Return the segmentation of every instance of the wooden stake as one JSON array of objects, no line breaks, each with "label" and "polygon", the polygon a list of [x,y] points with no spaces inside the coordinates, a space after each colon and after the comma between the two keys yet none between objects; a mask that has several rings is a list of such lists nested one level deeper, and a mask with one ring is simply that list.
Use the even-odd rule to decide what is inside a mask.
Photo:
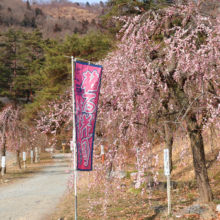
[{"label": "wooden stake", "polygon": [[104,164],[105,156],[103,153],[102,158],[102,164]]}]

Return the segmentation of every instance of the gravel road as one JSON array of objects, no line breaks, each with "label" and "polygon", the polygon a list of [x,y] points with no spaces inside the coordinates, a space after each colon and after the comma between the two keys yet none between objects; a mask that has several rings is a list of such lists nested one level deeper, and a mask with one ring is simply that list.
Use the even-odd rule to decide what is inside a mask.
[{"label": "gravel road", "polygon": [[54,159],[54,164],[46,167],[38,173],[32,176],[25,179],[20,180],[12,184],[6,186],[0,187],[0,220],[46,220],[49,215],[55,211],[55,208],[59,201],[59,200],[65,192],[67,188],[68,178],[70,174],[64,172],[68,167],[70,159],[66,157],[62,154],[56,154],[58,155],[53,155]]}]

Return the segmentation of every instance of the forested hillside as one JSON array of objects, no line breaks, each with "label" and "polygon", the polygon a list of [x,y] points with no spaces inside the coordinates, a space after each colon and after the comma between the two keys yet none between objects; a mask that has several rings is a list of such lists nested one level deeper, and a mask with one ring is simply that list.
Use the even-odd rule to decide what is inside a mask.
[{"label": "forested hillside", "polygon": [[0,23],[1,31],[7,31],[9,28],[18,29],[24,32],[31,32],[38,27],[43,35],[43,38],[50,38],[65,37],[65,35],[75,33],[84,34],[91,29],[95,30],[100,29],[105,29],[101,24],[99,16],[105,13],[105,6],[101,1],[101,4],[87,5],[81,5],[78,3],[73,3],[69,2],[59,3],[50,2],[38,4],[35,1],[33,5],[28,1],[24,2],[21,0],[10,1],[4,0],[0,0]]}]

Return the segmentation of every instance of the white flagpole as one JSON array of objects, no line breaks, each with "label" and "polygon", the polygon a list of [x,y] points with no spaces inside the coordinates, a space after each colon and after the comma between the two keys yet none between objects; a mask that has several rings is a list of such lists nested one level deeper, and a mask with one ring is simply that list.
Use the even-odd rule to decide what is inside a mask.
[{"label": "white flagpole", "polygon": [[[73,62],[77,60],[75,59],[79,59],[77,58],[73,59],[75,58],[73,56],[69,57],[70,56],[64,56],[70,58],[71,58],[72,74],[72,97],[73,113],[73,130],[72,137],[73,141],[74,155],[74,183],[75,199],[75,220],[77,220],[77,187],[76,189],[77,183],[77,174],[76,159],[77,161],[76,154],[76,136],[75,119],[75,99],[74,82],[74,71]],[[90,61],[88,61],[89,63],[90,66]],[[88,60],[83,60],[85,61],[87,61]],[[84,59],[80,59],[82,60]]]},{"label": "white flagpole", "polygon": [[77,177],[76,160],[76,137],[75,120],[75,100],[74,83],[74,66],[73,68],[74,57],[72,56],[71,55],[72,72],[72,97],[73,113],[73,131],[72,136],[73,140],[74,154],[74,179],[75,195],[75,220],[77,220],[77,190],[76,185],[77,181]]}]

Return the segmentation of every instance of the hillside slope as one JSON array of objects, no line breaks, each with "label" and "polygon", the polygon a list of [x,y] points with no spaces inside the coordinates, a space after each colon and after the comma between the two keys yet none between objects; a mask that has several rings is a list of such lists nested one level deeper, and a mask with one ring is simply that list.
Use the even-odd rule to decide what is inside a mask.
[{"label": "hillside slope", "polygon": [[101,26],[97,24],[98,17],[102,12],[103,8],[98,7],[82,7],[74,3],[56,4],[36,5],[31,5],[21,0],[14,0],[13,2],[4,0],[0,0],[0,24],[1,32],[6,32],[9,28],[18,29],[24,32],[31,32],[38,27],[42,33],[44,38],[52,38],[63,37],[68,34],[70,35],[74,33],[84,34],[88,31],[92,29],[96,30],[101,28]]},{"label": "hillside slope", "polygon": [[44,13],[51,16],[55,18],[63,18],[76,19],[74,20],[79,21],[88,20],[90,23],[93,19],[97,19],[97,18],[101,13],[103,9],[102,7],[99,7],[96,9],[88,7],[83,8],[75,4],[71,4],[70,3],[66,4],[58,4],[39,6],[38,7],[43,10]]}]

